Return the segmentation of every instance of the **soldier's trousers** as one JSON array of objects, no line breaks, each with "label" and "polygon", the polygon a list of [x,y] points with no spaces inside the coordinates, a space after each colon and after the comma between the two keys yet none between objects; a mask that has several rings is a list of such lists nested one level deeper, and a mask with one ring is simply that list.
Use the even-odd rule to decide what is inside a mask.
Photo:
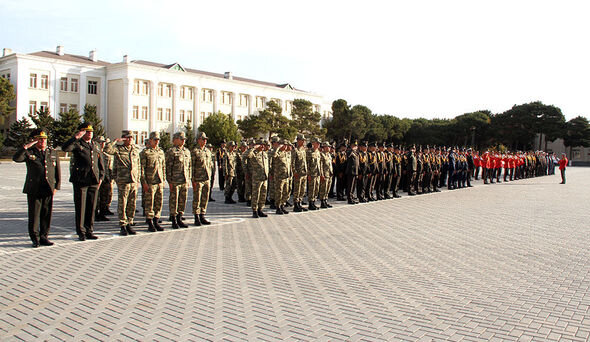
[{"label": "soldier's trousers", "polygon": [[250,173],[245,176],[244,186],[245,192],[244,190],[245,199],[249,201],[250,199],[251,201],[252,186],[252,182]]},{"label": "soldier's trousers", "polygon": [[562,182],[560,183],[565,184],[566,184],[566,170],[565,168],[560,170]]},{"label": "soldier's trousers", "polygon": [[230,198],[234,196],[233,195],[236,189],[236,177],[226,175],[225,178],[224,195],[226,198]]},{"label": "soldier's trousers", "polygon": [[347,195],[349,192],[347,188],[347,186],[348,182],[346,174],[341,176],[337,177],[336,188],[336,192],[337,198],[344,198],[345,193],[345,191]]},{"label": "soldier's trousers", "polygon": [[252,210],[263,210],[266,200],[267,188],[267,180],[261,181],[256,181],[252,180],[252,189],[251,206]]},{"label": "soldier's trousers", "polygon": [[357,180],[357,197],[360,201],[366,199],[367,176],[368,175],[360,175]]},{"label": "soldier's trousers", "polygon": [[311,201],[315,201],[318,197],[320,188],[320,184],[321,180],[320,176],[309,176],[308,185],[308,200]]},{"label": "soldier's trousers", "polygon": [[146,219],[160,218],[163,204],[163,194],[164,186],[163,182],[158,184],[148,184],[148,190],[143,193],[144,202],[146,217]]},{"label": "soldier's trousers", "polygon": [[274,189],[274,179],[269,179],[268,181],[267,188],[269,200],[271,200],[271,201],[275,199]]},{"label": "soldier's trousers", "polygon": [[137,191],[137,183],[117,183],[118,193],[118,209],[119,225],[122,226],[133,223],[135,214],[136,207]]},{"label": "soldier's trousers", "polygon": [[294,177],[293,182],[293,200],[296,202],[301,202],[305,193],[306,181],[307,179],[305,175],[299,175],[299,179]]},{"label": "soldier's trousers", "polygon": [[112,181],[103,181],[100,186],[99,189],[99,205],[98,207],[101,212],[103,212],[109,209],[112,199]]},{"label": "soldier's trousers", "polygon": [[187,195],[188,188],[187,183],[170,183],[169,209],[170,215],[173,216],[180,214],[182,215],[185,211]]},{"label": "soldier's trousers", "polygon": [[391,188],[394,195],[396,195],[399,188],[400,180],[401,179],[400,175],[395,175],[397,176],[393,176],[392,181]]},{"label": "soldier's trousers", "polygon": [[[221,167],[220,167],[216,170],[218,170],[219,186],[220,190],[224,191],[226,182],[225,179],[226,178]],[[213,183],[210,184],[213,186]]]},{"label": "soldier's trousers", "polygon": [[193,183],[193,199],[192,206],[194,215],[202,214],[206,214],[207,207],[210,196],[210,185],[212,184],[210,180],[206,180],[204,181],[198,181]]},{"label": "soldier's trousers", "polygon": [[28,227],[29,235],[33,243],[39,243],[40,239],[47,240],[50,228],[51,217],[52,213],[53,195],[50,191],[48,193],[36,195],[27,194],[28,208]]},{"label": "soldier's trousers", "polygon": [[347,199],[350,201],[356,198],[354,193],[356,189],[356,184],[358,176],[356,175],[347,175],[346,178],[347,179],[346,192]]},{"label": "soldier's trousers", "polygon": [[367,195],[369,198],[373,198],[373,192],[375,188],[376,183],[379,176],[380,175],[374,174],[369,179],[369,186],[368,190]]},{"label": "soldier's trousers", "polygon": [[319,197],[320,200],[327,200],[328,198],[329,193],[332,181],[332,177],[331,176],[327,177],[326,177],[322,180],[320,180]]},{"label": "soldier's trousers", "polygon": [[238,174],[236,178],[236,186],[239,200],[240,199],[245,199],[245,182],[244,175],[242,174]]},{"label": "soldier's trousers", "polygon": [[289,197],[290,193],[290,182],[289,178],[279,179],[274,178],[274,182],[275,191],[274,189],[275,196],[274,201],[275,199],[275,204],[277,208],[284,205],[287,201]]},{"label": "soldier's trousers", "polygon": [[334,174],[331,178],[329,193],[329,196],[334,196],[334,189],[336,181],[336,178]]}]

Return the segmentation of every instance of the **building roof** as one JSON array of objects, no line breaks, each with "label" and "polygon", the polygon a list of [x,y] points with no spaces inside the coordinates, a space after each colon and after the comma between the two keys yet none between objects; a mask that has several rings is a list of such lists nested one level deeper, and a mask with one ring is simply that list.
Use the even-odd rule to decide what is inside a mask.
[{"label": "building roof", "polygon": [[111,63],[99,60],[95,62],[90,59],[89,57],[69,54],[59,55],[55,52],[45,51],[40,51],[38,52],[30,53],[29,55],[48,58],[58,59],[71,62],[82,63],[100,66],[106,66],[111,64]]},{"label": "building roof", "polygon": [[[225,79],[225,74],[211,72],[188,68],[184,68],[177,63],[167,64],[157,63],[148,61],[140,60],[135,60],[131,62],[134,63],[149,66],[162,68],[166,69],[170,69],[174,66],[178,65],[186,72],[209,76]],[[289,83],[280,84],[269,82],[256,80],[242,77],[232,76],[233,81],[234,80],[251,83],[280,88],[285,89],[289,88],[298,91],[306,92],[305,91],[292,87]]]}]

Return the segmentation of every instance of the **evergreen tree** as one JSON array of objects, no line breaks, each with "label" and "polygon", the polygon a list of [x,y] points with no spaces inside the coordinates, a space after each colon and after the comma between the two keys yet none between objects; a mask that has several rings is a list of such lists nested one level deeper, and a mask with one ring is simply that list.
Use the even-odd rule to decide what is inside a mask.
[{"label": "evergreen tree", "polygon": [[3,148],[4,144],[4,140],[5,140],[4,136],[0,131],[0,151]]},{"label": "evergreen tree", "polygon": [[300,133],[311,136],[319,137],[323,138],[326,133],[326,129],[320,126],[321,114],[313,111],[313,105],[310,101],[303,99],[295,99],[293,102],[293,108],[291,113],[292,119],[292,124],[297,130]]},{"label": "evergreen tree", "polygon": [[81,118],[77,110],[71,108],[69,111],[59,114],[59,120],[55,121],[54,140],[54,146],[60,146],[66,141],[72,137],[76,132],[78,127],[81,123]]},{"label": "evergreen tree", "polygon": [[189,118],[184,127],[185,134],[186,136],[185,147],[192,151],[197,145],[196,138],[196,133],[193,127],[191,119]]},{"label": "evergreen tree", "polygon": [[25,144],[30,140],[29,136],[32,130],[31,124],[29,120],[25,117],[24,117],[16,121],[10,125],[10,127],[6,143],[7,146],[20,147]]},{"label": "evergreen tree", "polygon": [[14,87],[8,80],[4,78],[0,78],[0,117],[9,118],[12,113],[13,115],[15,108],[10,103],[17,98],[15,92]]},{"label": "evergreen tree", "polygon": [[169,132],[163,130],[161,131],[160,132],[160,140],[159,145],[161,149],[165,152],[173,146],[171,140],[171,136]]},{"label": "evergreen tree", "polygon": [[199,127],[199,132],[205,132],[208,138],[208,142],[217,147],[223,140],[228,141],[239,141],[241,137],[238,131],[238,127],[233,120],[231,116],[219,112],[208,116]]},{"label": "evergreen tree", "polygon": [[565,130],[564,145],[570,148],[570,159],[572,159],[572,155],[573,147],[577,147],[579,146],[586,147],[590,147],[590,124],[587,118],[579,116],[574,118],[567,122]]},{"label": "evergreen tree", "polygon": [[48,109],[43,110],[39,110],[34,114],[29,114],[30,119],[35,125],[38,128],[44,129],[48,135],[48,145],[51,145],[53,143],[54,133],[55,119],[51,115]]},{"label": "evergreen tree", "polygon": [[105,136],[105,131],[102,123],[102,119],[98,116],[97,111],[97,106],[93,105],[86,104],[84,107],[83,120],[85,122],[89,122],[93,126],[94,132],[94,136]]}]

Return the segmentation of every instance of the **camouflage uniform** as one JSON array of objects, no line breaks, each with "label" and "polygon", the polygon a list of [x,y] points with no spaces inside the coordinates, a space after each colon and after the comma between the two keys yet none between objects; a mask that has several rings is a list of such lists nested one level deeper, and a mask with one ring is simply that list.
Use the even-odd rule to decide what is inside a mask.
[{"label": "camouflage uniform", "polygon": [[[137,192],[137,185],[140,180],[140,167],[141,169],[139,154],[140,152],[136,145],[132,144],[128,146],[117,145],[115,141],[105,147],[105,152],[113,155],[114,166],[113,169],[113,176],[118,188],[118,209],[119,225],[124,226],[133,224],[134,220],[136,206]],[[129,135],[124,130],[124,136]]]},{"label": "camouflage uniform", "polygon": [[288,199],[290,194],[290,181],[292,174],[290,152],[277,150],[272,157],[272,175],[274,187],[274,196],[275,204],[277,208],[284,206]]},{"label": "camouflage uniform", "polygon": [[224,194],[227,199],[231,199],[236,189],[236,185],[237,165],[239,164],[238,157],[236,151],[229,151],[224,153],[222,165],[223,175],[224,173],[225,183]]},{"label": "camouflage uniform", "polygon": [[302,201],[305,191],[307,171],[306,152],[305,145],[300,147],[295,147],[291,153],[292,159],[292,170],[294,175],[293,184],[293,200],[298,203]]},{"label": "camouflage uniform", "polygon": [[255,211],[263,209],[266,201],[267,183],[269,176],[269,161],[267,153],[264,151],[255,150],[248,156],[248,166],[251,173],[252,187],[251,208]]},{"label": "camouflage uniform", "polygon": [[101,215],[103,215],[108,211],[112,201],[113,188],[112,187],[113,180],[112,176],[113,168],[113,158],[109,154],[102,152],[103,161],[105,168],[105,176],[100,186],[99,191],[99,210]]},{"label": "camouflage uniform", "polygon": [[182,215],[185,210],[187,193],[191,172],[191,156],[189,150],[183,146],[184,147],[178,147],[174,146],[167,151],[165,155],[166,163],[166,178],[170,186],[169,210],[171,216]]},{"label": "camouflage uniform", "polygon": [[321,168],[322,155],[318,148],[314,150],[313,148],[307,151],[306,155],[306,159],[308,180],[308,196],[310,207],[317,198],[319,194],[320,182],[322,169]]},{"label": "camouflage uniform", "polygon": [[[237,150],[233,152],[237,155],[235,156],[236,160],[236,183],[239,201],[242,202],[246,201],[245,196],[245,179],[244,166],[242,165],[241,150]],[[244,142],[241,144],[245,144]]]},{"label": "camouflage uniform", "polygon": [[320,184],[319,197],[321,201],[327,201],[329,192],[331,186],[333,174],[332,156],[330,152],[321,152],[321,176],[322,178]]},{"label": "camouflage uniform", "polygon": [[214,173],[214,167],[213,156],[210,150],[204,146],[201,149],[198,145],[192,152],[192,171],[193,193],[193,214],[195,215],[206,214],[206,211],[209,199],[212,173]]},{"label": "camouflage uniform", "polygon": [[244,173],[244,195],[246,200],[249,201],[251,200],[252,184],[251,173],[248,167],[248,159],[253,150],[252,148],[248,148],[240,155],[241,161],[242,169]]},{"label": "camouflage uniform", "polygon": [[144,191],[146,219],[160,218],[163,202],[163,197],[164,183],[166,179],[166,164],[164,152],[157,146],[154,148],[146,148],[140,153],[141,169],[141,183],[147,185],[147,191]]}]

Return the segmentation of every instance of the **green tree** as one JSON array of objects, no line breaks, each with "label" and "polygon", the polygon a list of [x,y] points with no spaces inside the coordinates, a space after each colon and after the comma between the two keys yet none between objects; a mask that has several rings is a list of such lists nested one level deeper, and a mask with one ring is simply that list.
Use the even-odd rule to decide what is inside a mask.
[{"label": "green tree", "polygon": [[351,109],[346,100],[342,99],[339,99],[332,102],[332,118],[325,122],[324,126],[327,130],[327,135],[330,139],[334,140],[339,141],[346,139],[350,140],[352,134],[352,130],[351,126],[352,116]]},{"label": "green tree", "polygon": [[570,148],[570,159],[572,159],[573,147],[583,146],[584,147],[590,147],[590,125],[588,119],[581,116],[579,116],[574,118],[567,122],[565,130],[564,145]]},{"label": "green tree", "polygon": [[292,118],[292,126],[300,133],[307,135],[319,137],[323,138],[326,133],[326,129],[320,126],[321,114],[313,111],[313,105],[310,101],[303,99],[295,99],[293,102],[293,108],[291,114]]},{"label": "green tree", "polygon": [[241,137],[238,131],[238,127],[235,123],[230,115],[219,112],[213,114],[206,118],[202,124],[198,128],[199,132],[205,132],[208,138],[208,142],[215,146],[219,146],[223,140],[230,141],[240,141]]},{"label": "green tree", "polygon": [[10,127],[6,143],[7,146],[18,147],[22,146],[30,140],[30,134],[32,130],[32,126],[29,120],[25,117],[12,123]]},{"label": "green tree", "polygon": [[76,133],[77,129],[81,122],[81,117],[78,112],[78,111],[74,109],[70,109],[69,111],[59,114],[59,119],[55,122],[54,139],[54,146],[60,146],[69,139]]},{"label": "green tree", "polygon": [[281,135],[281,133],[285,133],[286,127],[291,126],[292,128],[291,120],[282,115],[282,108],[278,104],[273,101],[268,101],[266,107],[264,110],[258,114],[258,121],[261,130],[264,135],[269,137],[275,134]]},{"label": "green tree", "polygon": [[47,132],[48,136],[48,145],[53,143],[55,120],[51,115],[48,109],[42,111],[40,110],[33,114],[29,114],[30,119],[34,123],[37,128],[42,128]]},{"label": "green tree", "polygon": [[0,151],[3,148],[4,144],[4,140],[5,140],[4,136],[0,131]]},{"label": "green tree", "polygon": [[10,118],[10,116],[14,113],[15,109],[10,103],[17,98],[15,92],[14,87],[8,80],[4,78],[0,78],[0,116],[6,119]]},{"label": "green tree", "polygon": [[171,136],[169,132],[162,130],[160,132],[160,138],[159,145],[161,149],[165,152],[172,147],[172,145]]},{"label": "green tree", "polygon": [[102,119],[98,116],[97,111],[97,106],[88,104],[86,104],[83,109],[84,113],[83,114],[83,122],[89,122],[93,127],[94,132],[94,136],[105,136],[105,131],[102,123]]},{"label": "green tree", "polygon": [[545,143],[544,150],[547,151],[547,141],[555,141],[556,139],[564,136],[566,125],[566,121],[561,109],[552,105],[544,105],[539,102],[540,109],[540,113],[538,121],[538,130],[540,134],[539,140],[540,138],[539,148],[540,148],[543,136],[545,136]]},{"label": "green tree", "polygon": [[184,129],[186,137],[185,146],[190,150],[194,149],[197,145],[196,138],[196,133],[193,127],[191,119],[190,120],[189,118],[184,127]]},{"label": "green tree", "polygon": [[475,112],[462,114],[454,118],[454,121],[451,126],[453,136],[456,137],[454,144],[456,145],[460,144],[464,146],[474,145],[474,147],[484,143],[485,134],[489,128],[491,121],[491,112],[486,110],[481,110]]},{"label": "green tree", "polygon": [[242,120],[238,120],[237,123],[240,133],[246,138],[251,138],[260,136],[263,132],[261,128],[259,117],[256,115],[250,115]]}]

